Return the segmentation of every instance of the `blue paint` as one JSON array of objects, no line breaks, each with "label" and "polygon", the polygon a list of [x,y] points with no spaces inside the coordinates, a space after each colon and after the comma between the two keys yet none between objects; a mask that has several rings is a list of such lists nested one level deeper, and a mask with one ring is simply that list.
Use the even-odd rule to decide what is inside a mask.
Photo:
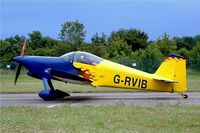
[{"label": "blue paint", "polygon": [[41,79],[43,80],[44,90],[42,90],[39,92],[39,96],[44,100],[48,100],[59,99],[70,95],[60,90],[54,90],[53,85],[51,86],[48,80],[51,80],[53,78],[52,75],[47,72],[45,72],[45,70],[50,69],[55,69],[69,73],[75,75],[73,76],[78,76],[79,71],[73,66],[72,62],[63,60],[63,57],[56,57],[30,56],[16,56],[18,57],[14,57],[12,60],[17,62],[21,64],[28,69],[28,75],[33,77],[36,78]]},{"label": "blue paint", "polygon": [[174,57],[186,59],[186,58],[178,54],[172,53],[170,53],[166,56],[170,57]]},{"label": "blue paint", "polygon": [[28,73],[29,76],[37,77],[37,78],[41,79],[43,78],[52,79],[52,76],[45,72],[45,70],[49,68],[56,69],[70,73],[71,73],[77,76],[79,71],[73,66],[72,62],[68,61],[66,61],[61,57],[54,57],[36,56],[16,56],[18,57],[14,57],[12,60],[17,62],[21,64],[28,69],[29,72]]},{"label": "blue paint", "polygon": [[69,94],[59,90],[47,90],[49,91],[45,90],[41,90],[39,93],[39,96],[44,100],[49,100],[60,99],[66,96],[69,96]]}]

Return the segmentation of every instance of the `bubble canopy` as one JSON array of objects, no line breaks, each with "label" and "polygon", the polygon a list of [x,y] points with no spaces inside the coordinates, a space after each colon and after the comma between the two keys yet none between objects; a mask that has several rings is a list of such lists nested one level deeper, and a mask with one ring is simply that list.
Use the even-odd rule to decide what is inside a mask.
[{"label": "bubble canopy", "polygon": [[104,59],[101,58],[95,55],[85,52],[75,51],[77,52],[73,52],[67,53],[61,56],[65,61],[72,62],[78,62],[91,65],[96,65],[100,63],[100,62],[104,60]]}]

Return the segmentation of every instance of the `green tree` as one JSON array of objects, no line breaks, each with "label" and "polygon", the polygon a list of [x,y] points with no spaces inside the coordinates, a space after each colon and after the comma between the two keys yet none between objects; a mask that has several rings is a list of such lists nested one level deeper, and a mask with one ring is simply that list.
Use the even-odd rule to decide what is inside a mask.
[{"label": "green tree", "polygon": [[167,33],[163,33],[165,34],[162,36],[162,38],[157,39],[157,40],[154,45],[161,51],[163,55],[167,55],[169,53],[173,52],[177,49],[176,42],[174,40],[170,40],[169,35]]},{"label": "green tree", "polygon": [[200,35],[195,35],[197,36],[194,36],[195,43],[196,45],[198,41],[199,43],[200,39]]},{"label": "green tree", "polygon": [[80,23],[77,21],[73,22],[67,22],[61,25],[61,28],[59,36],[61,40],[68,43],[73,44],[79,45],[83,43],[85,37],[86,31],[84,29],[84,25]]},{"label": "green tree", "polygon": [[99,45],[106,45],[106,36],[103,32],[101,36],[97,35],[99,34],[97,33],[93,36],[92,36],[91,40],[92,44]]},{"label": "green tree", "polygon": [[42,42],[43,37],[40,31],[34,31],[31,33],[29,33],[29,47],[33,50],[40,48],[44,48],[45,46]]},{"label": "green tree", "polygon": [[41,41],[41,42],[45,48],[51,48],[53,46],[58,44],[58,41],[53,39],[49,37],[43,37]]},{"label": "green tree", "polygon": [[50,49],[43,48],[39,48],[33,51],[34,52],[33,55],[42,56],[51,56],[52,54]]},{"label": "green tree", "polygon": [[131,47],[132,46],[130,46],[120,38],[115,38],[115,41],[114,39],[111,43],[110,41],[109,48],[109,58],[119,58],[121,56],[125,56],[130,55],[131,51],[132,53]]},{"label": "green tree", "polygon": [[9,61],[15,56],[19,55],[21,50],[22,45],[23,41],[24,43],[25,37],[16,35],[17,36],[6,38],[5,40],[1,40],[0,50],[1,54],[0,53],[1,57],[1,61]]},{"label": "green tree", "polygon": [[192,69],[196,70],[200,70],[200,41],[196,42],[196,44],[193,48],[191,52],[190,65]]},{"label": "green tree", "polygon": [[66,53],[73,51],[77,51],[77,46],[75,45],[71,45],[66,43],[60,42],[59,42],[51,48],[50,51],[49,50],[51,56],[60,56]]},{"label": "green tree", "polygon": [[175,37],[172,39],[176,42],[178,50],[179,49],[184,48],[188,50],[190,50],[194,47],[195,43],[195,38],[191,37],[186,37],[178,38],[180,37]]},{"label": "green tree", "polygon": [[34,55],[54,55],[54,54],[50,52],[50,49],[54,46],[58,44],[58,41],[51,38],[47,36],[45,37],[43,37],[40,31],[33,31],[33,32],[29,34],[29,38],[28,49],[27,54],[31,55],[30,54],[32,53]]},{"label": "green tree", "polygon": [[132,51],[134,51],[142,48],[146,48],[148,44],[148,35],[144,32],[139,30],[133,29],[121,29],[117,31],[113,31],[110,36],[108,40],[110,42],[111,42],[117,38],[117,39],[119,38],[123,40],[125,42],[130,46],[131,46]]},{"label": "green tree", "polygon": [[177,53],[181,55],[186,58],[189,58],[190,54],[190,50],[189,52],[186,48],[182,48],[178,50],[177,49]]},{"label": "green tree", "polygon": [[146,49],[140,49],[140,50],[133,53],[132,53],[131,57],[137,64],[136,68],[137,68],[144,71],[151,73],[155,72],[159,66],[162,60],[163,60],[163,56],[161,52],[158,48],[153,45],[148,46]]},{"label": "green tree", "polygon": [[1,39],[0,51],[1,59],[1,61],[9,61],[13,56],[13,52],[12,47],[10,43],[11,42],[6,41],[2,41]]},{"label": "green tree", "polygon": [[78,48],[79,51],[83,51],[88,52],[103,58],[108,58],[108,54],[106,46],[101,44],[96,44],[98,45],[94,44],[86,44],[84,45],[83,45],[79,47]]}]

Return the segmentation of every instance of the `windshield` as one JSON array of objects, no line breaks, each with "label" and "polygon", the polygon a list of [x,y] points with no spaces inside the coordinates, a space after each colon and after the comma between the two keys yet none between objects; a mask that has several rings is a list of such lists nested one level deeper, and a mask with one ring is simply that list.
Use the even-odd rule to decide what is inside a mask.
[{"label": "windshield", "polygon": [[86,64],[95,65],[99,64],[103,59],[99,57],[89,53],[83,52],[75,52],[74,59],[75,62],[78,62]]},{"label": "windshield", "polygon": [[61,56],[65,61],[68,61],[73,62],[73,61],[82,63],[86,64],[95,65],[99,64],[103,59],[99,57],[89,53],[84,52],[80,52],[78,51],[76,52],[72,52],[65,54]]},{"label": "windshield", "polygon": [[73,61],[74,53],[76,52],[69,52],[71,53],[67,53],[61,56],[61,58],[62,56],[65,61],[69,61],[72,62]]}]

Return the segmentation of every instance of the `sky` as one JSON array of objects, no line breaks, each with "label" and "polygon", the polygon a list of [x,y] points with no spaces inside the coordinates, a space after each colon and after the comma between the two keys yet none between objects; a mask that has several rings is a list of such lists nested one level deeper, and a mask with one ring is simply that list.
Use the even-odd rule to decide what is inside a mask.
[{"label": "sky", "polygon": [[25,36],[35,30],[39,30],[44,36],[48,36],[58,40],[61,27],[61,25],[67,21],[74,21],[78,20],[80,23],[84,24],[86,32],[86,41],[89,42],[92,36],[96,33],[100,34],[103,32],[108,36],[113,30],[117,30],[123,28],[127,29],[132,28],[141,30],[147,33],[150,40],[154,40],[162,36],[164,32],[168,33],[171,37],[176,36],[180,37],[185,36],[194,36],[200,33],[200,0],[131,0],[92,0],[33,0],[1,0],[0,15],[1,13],[0,26],[0,38],[4,39],[11,36],[17,35],[21,35]]}]

